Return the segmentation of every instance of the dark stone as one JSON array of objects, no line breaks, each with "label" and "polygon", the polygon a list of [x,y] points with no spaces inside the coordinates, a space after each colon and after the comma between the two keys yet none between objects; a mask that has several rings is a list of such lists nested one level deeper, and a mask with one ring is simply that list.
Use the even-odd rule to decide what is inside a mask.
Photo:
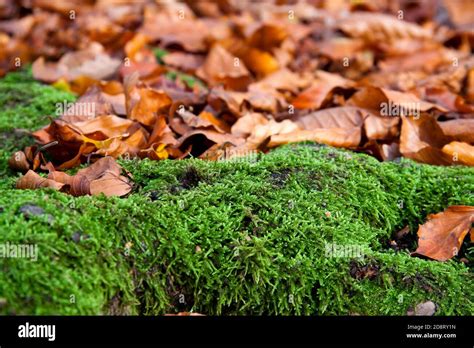
[{"label": "dark stone", "polygon": [[74,242],[79,243],[81,239],[81,233],[77,231],[73,233],[72,237],[71,237]]},{"label": "dark stone", "polygon": [[19,212],[23,214],[24,215],[26,219],[30,219],[31,217],[44,215],[45,213],[44,209],[36,205],[32,204],[27,204],[20,207]]}]

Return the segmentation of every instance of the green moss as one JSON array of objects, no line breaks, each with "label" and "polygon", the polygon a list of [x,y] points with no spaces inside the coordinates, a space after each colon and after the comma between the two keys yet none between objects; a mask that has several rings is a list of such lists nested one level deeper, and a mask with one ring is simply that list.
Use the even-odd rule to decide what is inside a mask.
[{"label": "green moss", "polygon": [[153,54],[154,52],[155,57],[160,64],[164,64],[163,58],[169,53],[167,50],[157,47],[153,49]]},{"label": "green moss", "polygon": [[48,116],[55,117],[56,107],[56,103],[69,102],[75,99],[71,94],[58,90],[53,87],[44,85],[33,80],[29,70],[9,74],[6,78],[0,80],[0,132],[5,132],[15,128],[34,129],[49,123]]},{"label": "green moss", "polygon": [[[430,299],[439,305],[439,314],[470,314],[474,308],[472,273],[457,260],[441,263],[412,257],[406,252],[391,252],[385,243],[391,234],[407,224],[415,226],[428,214],[451,204],[472,204],[473,174],[469,168],[440,168],[404,161],[400,164],[380,163],[367,156],[309,144],[283,147],[263,157],[256,163],[203,162],[198,160],[178,161],[122,161],[123,165],[134,174],[137,190],[126,199],[98,197],[72,197],[52,191],[20,191],[9,188],[13,181],[5,183],[2,190],[0,224],[4,231],[0,237],[1,242],[38,244],[40,258],[35,262],[25,259],[4,259],[0,283],[0,295],[8,300],[3,312],[80,314],[119,313],[159,314],[181,310],[191,310],[212,314],[403,314],[418,303]],[[327,253],[327,244],[358,247],[363,257],[331,257]],[[18,210],[27,202],[43,207],[45,214],[27,219]],[[376,276],[366,278],[363,270],[368,264],[376,267]],[[72,240],[74,233],[89,237],[78,242]],[[77,302],[69,303],[72,294]],[[401,209],[398,202],[406,202]]]},{"label": "green moss", "polygon": [[[437,315],[470,315],[474,309],[474,284],[471,271],[456,258],[445,263],[411,257],[408,250],[394,251],[387,246],[392,234],[409,224],[411,237],[415,242],[417,225],[425,220],[427,214],[437,212],[453,204],[474,205],[474,177],[472,169],[464,167],[434,167],[403,160],[399,163],[380,163],[369,156],[309,143],[285,146],[260,157],[254,162],[212,162],[197,160],[169,161],[125,160],[120,163],[133,174],[136,187],[127,198],[73,197],[50,190],[14,190],[15,175],[5,176],[0,183],[0,244],[33,244],[38,246],[38,257],[36,261],[25,258],[0,258],[0,312],[22,314],[137,314],[154,315],[178,311],[194,311],[210,314],[286,314],[327,315],[351,313],[401,315],[421,302],[432,299],[438,306]],[[41,207],[45,212],[37,216],[25,216],[20,209],[28,204]],[[465,246],[462,251],[468,259],[472,253]],[[342,248],[350,254],[340,255]]]}]

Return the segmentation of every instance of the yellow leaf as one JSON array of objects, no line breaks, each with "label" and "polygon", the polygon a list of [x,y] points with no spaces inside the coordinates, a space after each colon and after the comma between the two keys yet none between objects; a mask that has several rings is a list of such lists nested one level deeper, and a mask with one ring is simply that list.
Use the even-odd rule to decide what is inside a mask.
[{"label": "yellow leaf", "polygon": [[165,150],[166,144],[160,144],[156,150],[155,151],[159,159],[167,159],[168,157],[168,152]]},{"label": "yellow leaf", "polygon": [[53,83],[52,86],[57,89],[60,90],[67,92],[72,93],[71,87],[67,81],[63,78],[60,78],[60,79]]},{"label": "yellow leaf", "polygon": [[101,141],[92,139],[87,137],[83,135],[81,135],[82,139],[84,142],[85,143],[89,143],[94,145],[98,149],[109,147],[112,142],[115,138],[121,138],[121,136],[116,137],[112,137]]}]

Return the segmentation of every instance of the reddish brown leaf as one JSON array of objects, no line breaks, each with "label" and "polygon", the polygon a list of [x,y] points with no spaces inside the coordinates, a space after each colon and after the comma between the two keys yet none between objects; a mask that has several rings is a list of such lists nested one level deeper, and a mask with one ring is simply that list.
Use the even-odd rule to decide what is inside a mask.
[{"label": "reddish brown leaf", "polygon": [[404,156],[423,163],[442,165],[448,165],[453,163],[453,158],[442,151],[442,147],[449,142],[450,138],[445,135],[435,120],[431,116],[423,115],[417,119],[410,117],[402,117],[402,124],[400,140],[400,151]]},{"label": "reddish brown leaf", "polygon": [[8,162],[9,165],[12,170],[19,171],[24,173],[28,171],[30,167],[30,163],[29,163],[25,154],[23,151],[18,151],[14,153],[13,153]]},{"label": "reddish brown leaf", "polygon": [[197,76],[206,81],[209,85],[214,86],[220,84],[224,84],[227,88],[235,90],[244,90],[250,82],[250,74],[243,62],[236,57],[232,55],[220,45],[214,45],[208,55],[203,66],[197,70]]}]

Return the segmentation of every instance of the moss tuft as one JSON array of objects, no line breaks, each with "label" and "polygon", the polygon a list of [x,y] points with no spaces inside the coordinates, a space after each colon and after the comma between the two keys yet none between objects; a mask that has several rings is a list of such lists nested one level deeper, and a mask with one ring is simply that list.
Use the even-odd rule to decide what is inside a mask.
[{"label": "moss tuft", "polygon": [[56,118],[56,103],[60,103],[73,101],[75,97],[68,93],[60,91],[50,86],[44,85],[32,79],[31,69],[26,69],[17,72],[8,74],[5,78],[0,80],[0,178],[12,174],[8,169],[6,164],[9,157],[14,150],[21,149],[32,144],[32,140],[28,133],[21,130],[34,130],[49,123],[51,118]]}]

